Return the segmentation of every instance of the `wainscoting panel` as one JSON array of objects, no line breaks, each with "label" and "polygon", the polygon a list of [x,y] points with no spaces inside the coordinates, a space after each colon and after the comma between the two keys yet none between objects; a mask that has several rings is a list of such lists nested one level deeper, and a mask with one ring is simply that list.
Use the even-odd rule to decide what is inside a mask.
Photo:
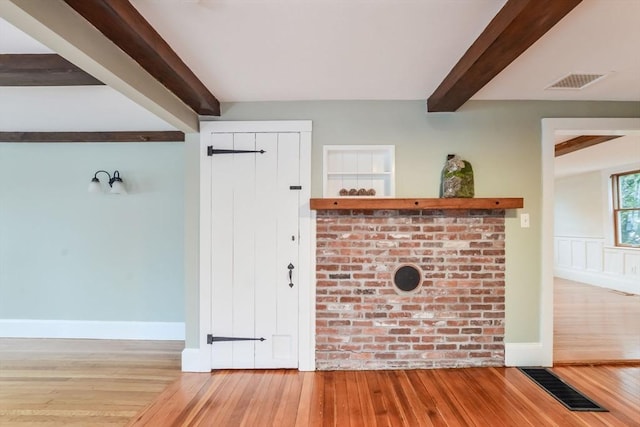
[{"label": "wainscoting panel", "polygon": [[625,275],[632,276],[640,279],[640,253],[633,253],[625,252],[623,256],[624,262],[623,261],[624,267],[624,271]]},{"label": "wainscoting panel", "polygon": [[623,275],[624,271],[623,266],[624,266],[623,257],[623,253],[617,250],[611,249],[604,249],[604,272],[609,274],[618,275]]},{"label": "wainscoting panel", "polygon": [[586,269],[586,247],[585,242],[571,240],[571,268],[578,269],[582,270]]},{"label": "wainscoting panel", "polygon": [[589,271],[598,272],[602,272],[603,266],[603,243],[600,241],[585,241],[586,258],[585,269]]},{"label": "wainscoting panel", "polygon": [[571,267],[572,263],[571,260],[572,256],[571,245],[571,241],[567,239],[556,239],[556,248],[555,255],[556,265],[562,267],[566,268]]},{"label": "wainscoting panel", "polygon": [[636,294],[640,294],[640,250],[636,249],[611,247],[605,245],[604,239],[563,236],[554,236],[554,243],[555,252],[554,256],[555,264],[554,272],[557,277],[581,282],[593,285]]}]

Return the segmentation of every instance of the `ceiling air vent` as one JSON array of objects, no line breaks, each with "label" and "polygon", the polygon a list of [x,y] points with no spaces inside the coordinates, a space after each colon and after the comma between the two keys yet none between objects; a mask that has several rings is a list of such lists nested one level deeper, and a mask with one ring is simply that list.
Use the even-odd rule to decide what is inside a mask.
[{"label": "ceiling air vent", "polygon": [[545,89],[575,89],[579,90],[584,88],[600,80],[606,76],[606,74],[569,74],[550,85]]}]

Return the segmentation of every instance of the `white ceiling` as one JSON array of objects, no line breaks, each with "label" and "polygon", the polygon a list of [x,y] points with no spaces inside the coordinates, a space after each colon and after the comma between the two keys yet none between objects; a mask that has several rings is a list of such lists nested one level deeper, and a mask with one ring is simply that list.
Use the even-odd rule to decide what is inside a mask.
[{"label": "white ceiling", "polygon": [[72,87],[0,87],[0,131],[101,131],[115,130],[120,131],[151,131],[174,130],[175,128],[113,89],[106,86],[74,86]]},{"label": "white ceiling", "polygon": [[[112,88],[105,86],[76,86],[72,87],[0,87],[0,131],[106,131],[110,130],[127,131],[139,131],[174,130],[174,127],[170,125]],[[21,53],[52,53],[51,49],[19,30],[4,20],[0,18],[0,54]]]},{"label": "white ceiling", "polygon": [[[640,100],[640,0],[584,0],[514,62],[476,94],[472,99],[573,100],[614,100],[623,101]],[[546,87],[570,73],[607,74],[604,79],[581,90],[545,90]]]},{"label": "white ceiling", "polygon": [[462,1],[440,0],[405,1],[389,0],[360,1],[350,0],[254,1],[232,0],[191,2],[148,0],[132,0],[134,5],[221,101],[385,99],[425,99],[504,4],[504,0],[482,0]]},{"label": "white ceiling", "polygon": [[[555,176],[560,177],[577,174],[626,166],[637,168],[640,164],[640,136],[633,136],[627,135],[577,151],[564,155],[555,158],[554,165]],[[564,139],[568,138],[559,138],[559,140]]]},{"label": "white ceiling", "polygon": [[[426,99],[504,4],[505,0],[132,0],[133,4],[221,101],[384,99]],[[476,95],[473,99],[606,100],[640,100],[640,0],[584,0],[555,27]],[[582,90],[544,90],[547,86],[563,76],[573,73],[611,73],[607,78]]]},{"label": "white ceiling", "polygon": [[4,20],[0,18],[0,53],[4,54],[37,53],[51,53],[52,51],[41,43],[35,40],[31,37],[25,34]]}]

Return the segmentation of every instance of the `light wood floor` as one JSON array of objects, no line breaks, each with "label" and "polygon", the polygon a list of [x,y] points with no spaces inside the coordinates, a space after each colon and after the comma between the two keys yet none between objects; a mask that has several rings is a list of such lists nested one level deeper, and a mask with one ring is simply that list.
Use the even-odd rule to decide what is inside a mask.
[{"label": "light wood floor", "polygon": [[556,278],[554,292],[554,364],[562,364],[575,363],[582,364],[624,362],[640,362],[640,296],[627,294],[603,288],[562,279]]},{"label": "light wood floor", "polygon": [[179,359],[182,343],[68,340],[30,340],[0,339],[0,426],[122,426],[126,425],[160,427],[169,426],[262,427],[386,426],[397,427],[432,426],[638,426],[640,418],[640,366],[564,366],[553,371],[609,409],[609,413],[586,413],[570,412],[514,368],[491,368],[397,371],[300,372],[287,370],[239,371],[219,371],[209,374],[183,374],[179,372]]},{"label": "light wood floor", "polygon": [[180,341],[139,341],[16,339],[0,338],[0,426],[123,426],[180,376],[180,354],[185,344]]}]

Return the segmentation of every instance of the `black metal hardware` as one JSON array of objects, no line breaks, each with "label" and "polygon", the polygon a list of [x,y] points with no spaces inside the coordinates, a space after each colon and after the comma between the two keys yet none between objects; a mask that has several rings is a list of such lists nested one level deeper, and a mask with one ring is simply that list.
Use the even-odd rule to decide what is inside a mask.
[{"label": "black metal hardware", "polygon": [[231,337],[213,336],[212,334],[208,334],[207,337],[207,344],[211,344],[215,342],[219,342],[240,341],[265,341],[266,339],[262,337],[260,338],[251,338],[235,337]]},{"label": "black metal hardware", "polygon": [[103,170],[99,170],[95,172],[94,176],[91,180],[91,182],[95,182],[99,183],[100,182],[98,178],[97,177],[98,173],[104,173],[108,175],[109,179],[108,183],[110,187],[112,187],[114,182],[118,182],[122,183],[124,181],[120,178],[120,174],[118,170],[115,170],[113,174],[113,178],[107,171]]},{"label": "black metal hardware", "polygon": [[294,285],[292,281],[292,272],[295,267],[294,267],[292,263],[290,263],[287,267],[289,271],[289,278],[290,284],[289,282],[289,286],[291,289]]},{"label": "black metal hardware", "polygon": [[300,185],[292,185],[288,188],[290,188],[290,190],[301,190],[302,188],[302,186]]},{"label": "black metal hardware", "polygon": [[211,146],[207,146],[207,156],[211,156],[215,154],[228,154],[251,153],[258,153],[262,154],[266,152],[265,150],[244,150],[222,149],[215,149]]}]

